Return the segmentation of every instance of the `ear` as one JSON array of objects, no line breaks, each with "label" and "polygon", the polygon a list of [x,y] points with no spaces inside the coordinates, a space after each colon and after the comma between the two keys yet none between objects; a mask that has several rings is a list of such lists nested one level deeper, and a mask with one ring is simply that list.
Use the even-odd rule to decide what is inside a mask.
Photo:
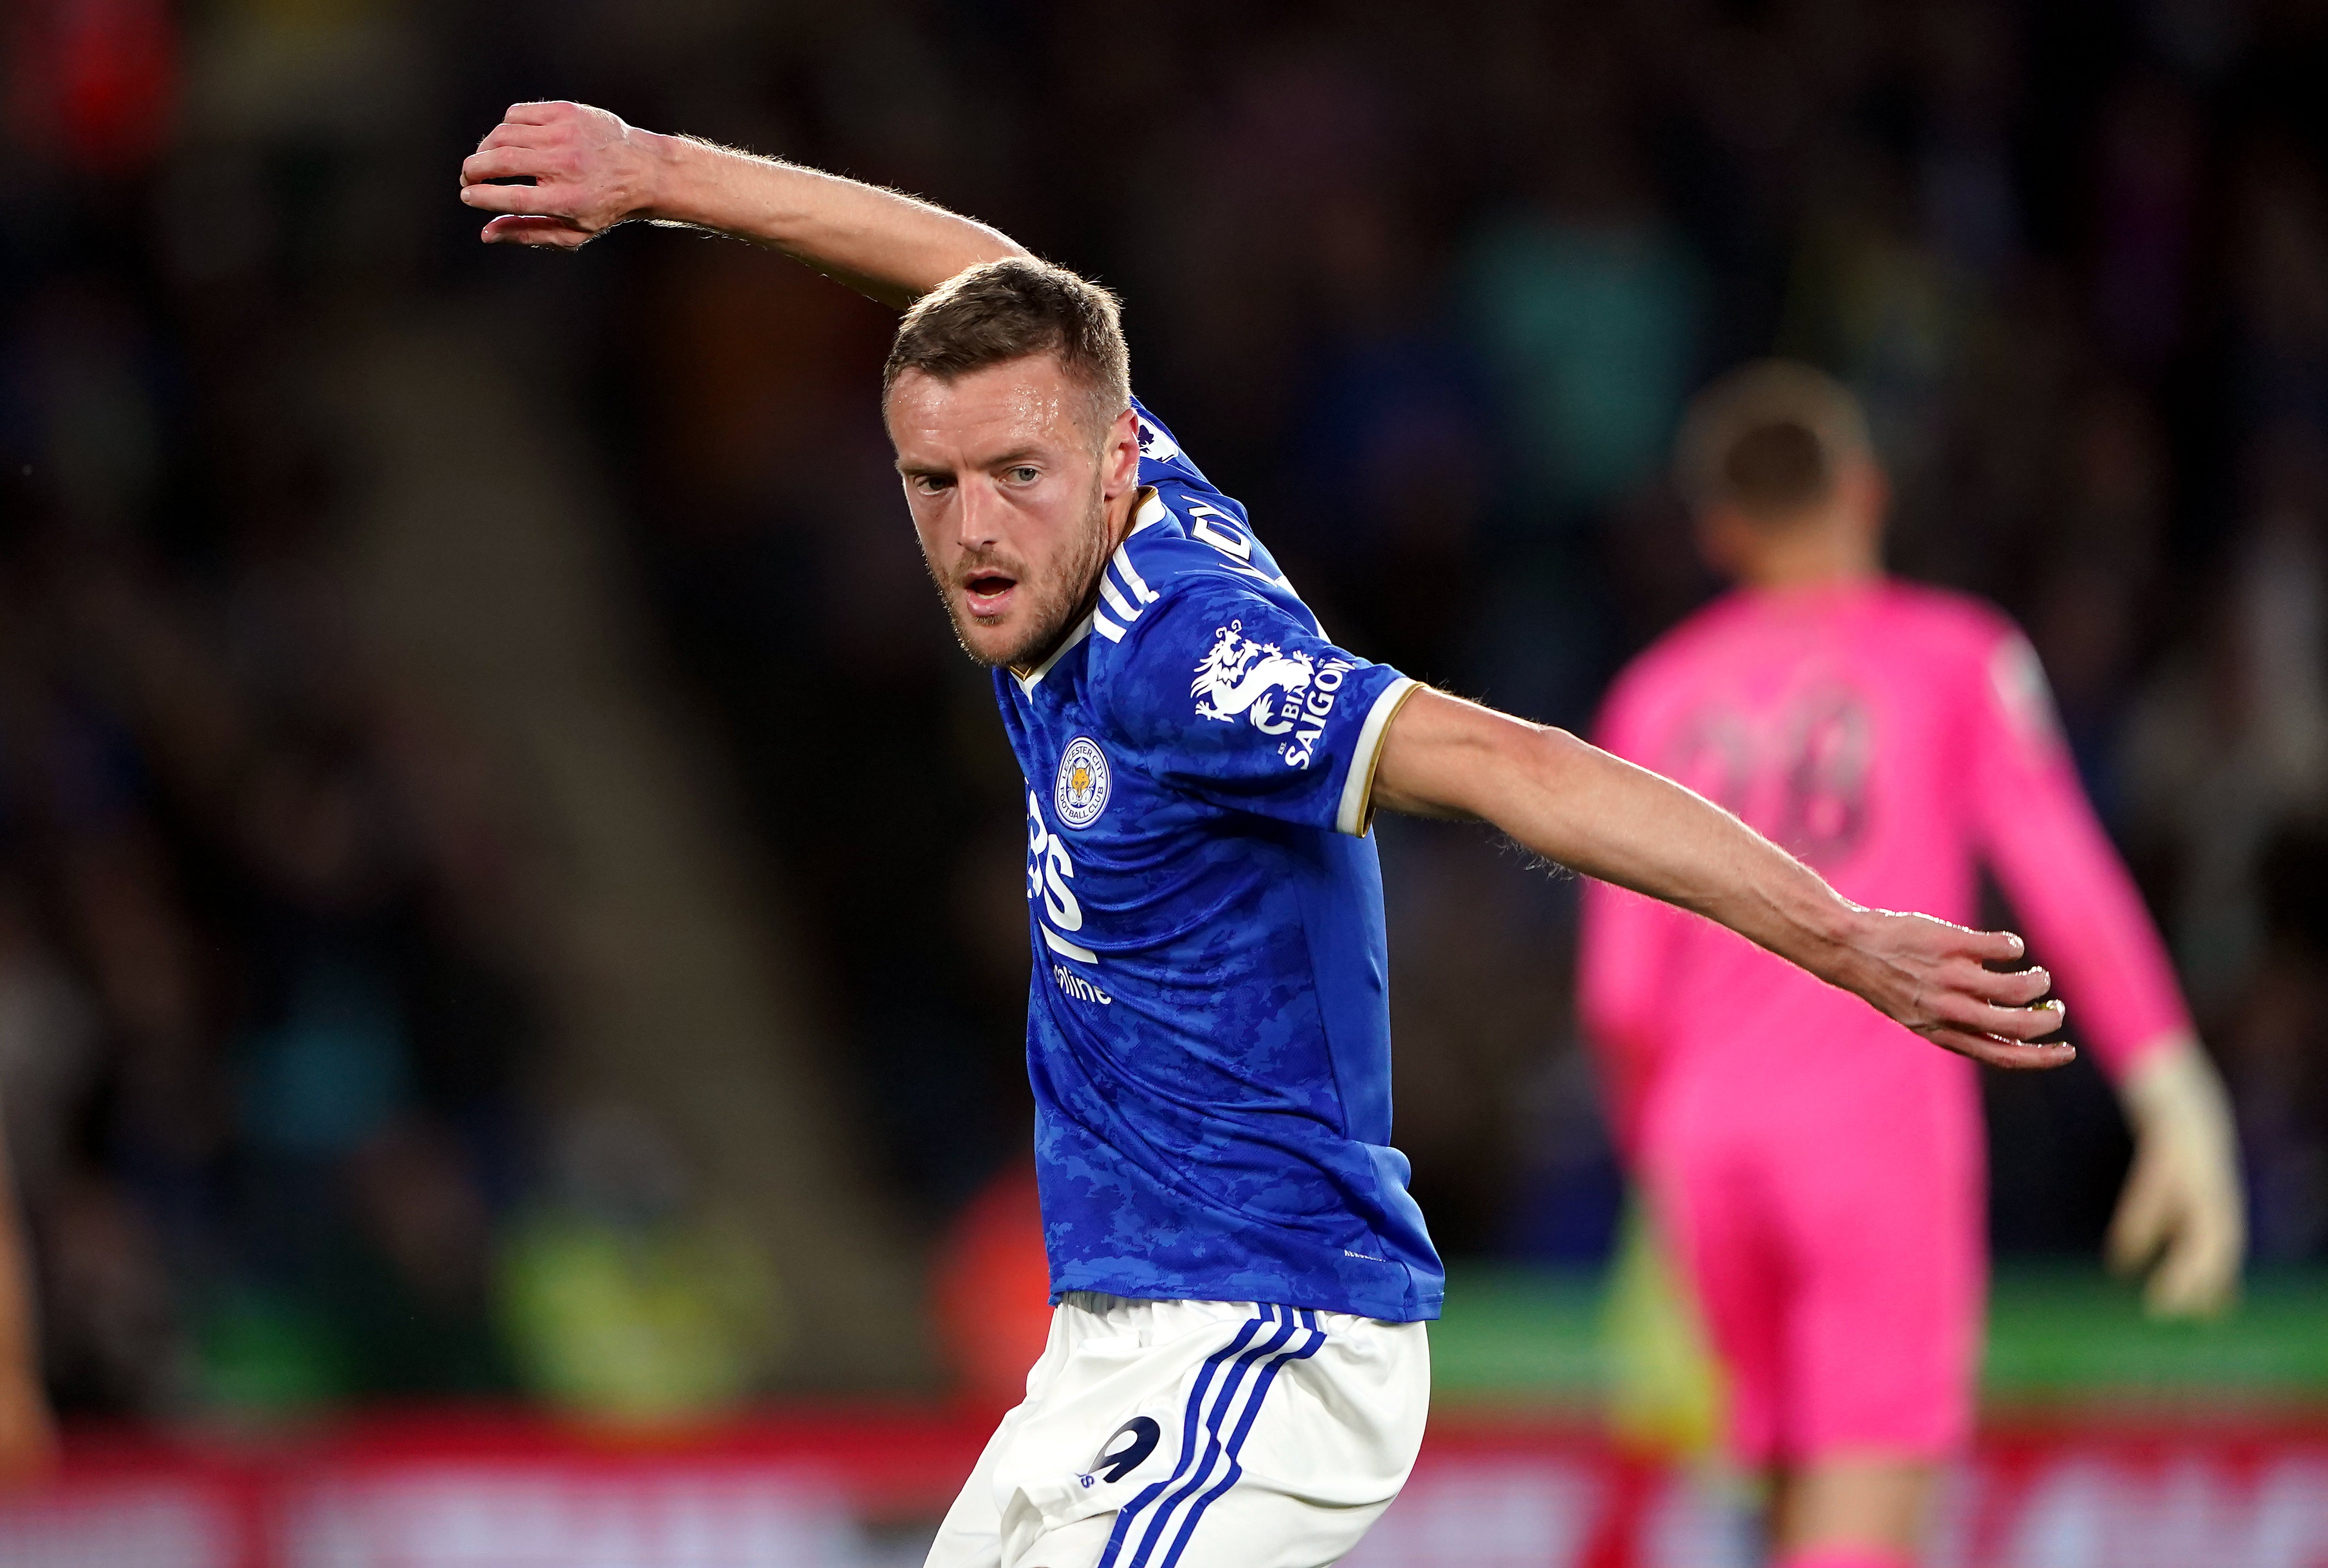
[{"label": "ear", "polygon": [[1119,413],[1106,434],[1101,454],[1103,498],[1111,500],[1136,488],[1139,461],[1138,420],[1129,406]]}]

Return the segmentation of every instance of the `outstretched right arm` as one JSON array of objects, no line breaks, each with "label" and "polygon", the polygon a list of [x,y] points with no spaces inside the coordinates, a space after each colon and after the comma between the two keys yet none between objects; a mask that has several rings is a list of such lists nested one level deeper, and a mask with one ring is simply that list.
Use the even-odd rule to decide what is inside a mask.
[{"label": "outstretched right arm", "polygon": [[[998,230],[908,196],[777,160],[634,127],[605,110],[562,101],[515,104],[461,167],[461,200],[494,215],[482,232],[484,241],[572,248],[624,222],[636,219],[696,227],[770,246],[883,302],[902,307],[970,266],[1028,253]],[[507,179],[531,179],[530,186],[492,183]]]},{"label": "outstretched right arm", "polygon": [[1997,1068],[2057,1068],[2075,1056],[2070,1046],[2042,1041],[2062,1021],[2059,1003],[2041,1001],[2051,983],[2042,968],[1996,972],[1985,965],[2020,960],[2023,944],[2013,934],[1974,931],[1925,917],[1863,908],[1845,900],[1813,871],[1704,798],[1556,729],[1540,726],[1426,688],[1416,690],[1384,728],[1373,798],[1388,808],[1487,821],[1549,861],[1710,918],[1831,984],[1850,991],[1934,1043]]}]

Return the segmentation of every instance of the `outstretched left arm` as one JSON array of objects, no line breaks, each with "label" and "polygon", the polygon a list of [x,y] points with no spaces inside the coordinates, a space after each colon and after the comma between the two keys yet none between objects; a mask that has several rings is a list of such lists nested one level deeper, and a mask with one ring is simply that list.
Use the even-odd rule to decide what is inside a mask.
[{"label": "outstretched left arm", "polygon": [[1375,801],[1394,810],[1486,820],[1547,860],[1709,917],[1829,983],[1849,990],[1936,1044],[1998,1068],[2051,1068],[2073,1059],[2069,1044],[2039,1041],[2062,1022],[2060,1003],[2041,1002],[2051,982],[2042,968],[1998,973],[1985,964],[2019,960],[2024,946],[2014,934],[1975,931],[1924,916],[1864,909],[1843,898],[1812,870],[1703,797],[1556,729],[1537,725],[1425,688],[1406,702],[1385,732],[1375,783]]}]

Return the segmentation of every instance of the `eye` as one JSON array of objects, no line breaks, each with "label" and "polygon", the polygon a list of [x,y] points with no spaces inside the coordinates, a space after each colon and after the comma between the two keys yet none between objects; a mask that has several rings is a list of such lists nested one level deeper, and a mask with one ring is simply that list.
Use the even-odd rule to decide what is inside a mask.
[{"label": "eye", "polygon": [[1009,478],[1015,483],[1030,484],[1036,481],[1040,476],[1038,469],[1032,464],[1020,464],[1013,467],[1008,471]]},{"label": "eye", "polygon": [[915,475],[911,482],[917,493],[927,496],[939,494],[953,487],[952,476],[925,473]]}]

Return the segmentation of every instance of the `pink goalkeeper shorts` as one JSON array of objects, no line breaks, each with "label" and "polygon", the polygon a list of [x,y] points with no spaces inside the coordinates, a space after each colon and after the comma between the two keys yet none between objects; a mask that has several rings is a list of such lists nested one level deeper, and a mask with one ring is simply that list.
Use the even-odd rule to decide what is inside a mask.
[{"label": "pink goalkeeper shorts", "polygon": [[1771,1094],[1771,1080],[1666,1085],[1647,1111],[1643,1152],[1653,1199],[1684,1278],[1693,1284],[1726,1383],[1731,1442],[1741,1463],[1789,1465],[1854,1450],[1936,1460],[1956,1451],[1970,1435],[1985,1279],[1985,1173],[1976,1093],[1968,1066],[1901,1033],[1898,1041],[1854,1041],[1841,1050],[1882,1053],[1878,1070],[1825,1078],[1815,1093]]}]

